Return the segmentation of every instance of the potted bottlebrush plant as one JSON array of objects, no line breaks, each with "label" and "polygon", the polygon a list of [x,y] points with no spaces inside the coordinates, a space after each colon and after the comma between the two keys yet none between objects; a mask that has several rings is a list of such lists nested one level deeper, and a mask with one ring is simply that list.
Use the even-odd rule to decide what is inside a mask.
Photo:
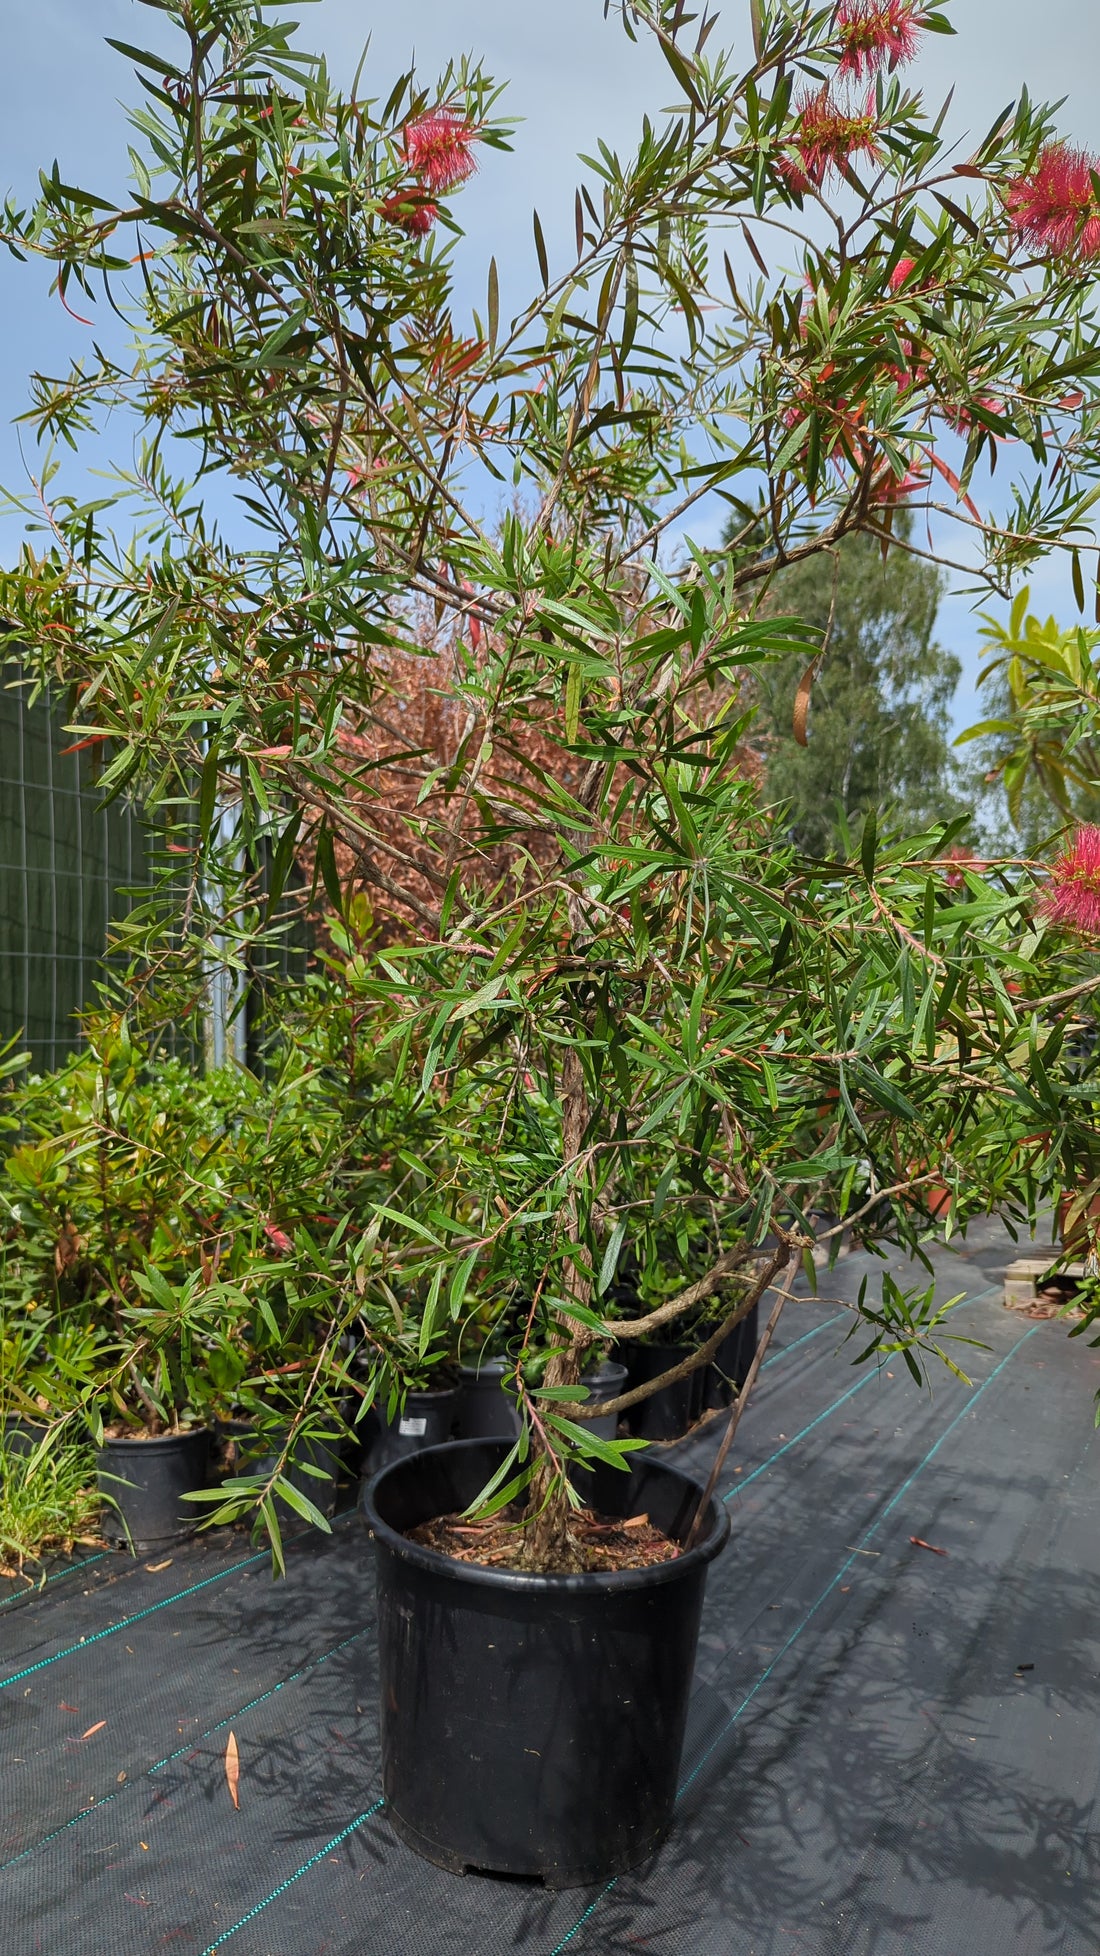
[{"label": "potted bottlebrush plant", "polygon": [[[1087,308],[1100,235],[1092,170],[1026,97],[960,160],[903,76],[922,33],[950,31],[939,8],[747,4],[745,48],[716,55],[710,28],[668,0],[631,0],[622,20],[663,55],[680,107],[645,122],[631,156],[600,147],[576,201],[576,252],[554,262],[536,213],[526,298],[513,239],[467,321],[452,282],[456,191],[476,172],[508,169],[496,87],[470,62],[373,100],[344,96],[264,0],[157,4],[179,50],[138,53],[150,154],[133,199],[89,198],[48,175],[32,213],[8,210],[3,235],[86,304],[119,285],[138,324],[138,358],[38,383],[30,422],[73,441],[120,400],[149,435],[142,468],[91,508],[45,479],[26,508],[43,533],[0,586],[32,684],[58,674],[76,690],[76,734],[102,746],[104,787],[143,791],[170,824],[199,784],[186,908],[171,889],[117,934],[135,1010],[154,1026],[218,959],[256,968],[296,861],[336,930],[368,895],[376,927],[349,933],[346,976],[358,1023],[417,1127],[332,1259],[332,1315],[299,1409],[341,1377],[347,1310],[383,1327],[395,1292],[422,1299],[418,1358],[475,1303],[526,1310],[507,1335],[519,1436],[426,1450],[383,1471],[368,1498],[379,1580],[384,1783],[391,1824],[431,1859],[564,1882],[607,1879],[655,1846],[671,1814],[706,1567],[729,1532],[722,1505],[634,1441],[593,1438],[591,1420],[629,1411],[665,1379],[590,1405],[582,1378],[593,1349],[666,1330],[729,1288],[725,1311],[684,1363],[701,1369],[766,1297],[758,1367],[818,1212],[857,1222],[865,1239],[915,1247],[926,1220],[896,1164],[953,1157],[963,1215],[991,1190],[1025,1216],[1033,1189],[1017,1149],[1045,990],[1026,925],[1032,880],[1012,861],[960,892],[937,871],[958,824],[896,837],[865,821],[858,854],[824,862],[799,858],[750,765],[745,676],[770,657],[803,658],[794,732],[812,739],[812,686],[828,640],[766,603],[777,571],[864,531],[886,552],[965,524],[972,575],[996,588],[1043,549],[1072,546],[1091,503],[1096,387]],[[625,1320],[605,1303],[624,1242],[672,1183],[723,1203],[729,1247],[682,1289]],[[242,491],[233,538],[169,520],[222,476]],[[1038,428],[1057,478],[981,512],[991,466],[1028,467]],[[933,1343],[917,1309],[898,1296],[866,1328],[918,1365]],[[945,512],[893,537],[899,503]],[[376,1357],[380,1391],[402,1384],[390,1348]],[[191,442],[185,490],[169,472]],[[148,546],[120,545],[127,515]]]},{"label": "potted bottlebrush plant", "polygon": [[211,1434],[210,1416],[228,1377],[245,1371],[240,1329],[245,1298],[227,1278],[231,1260],[218,1167],[225,1127],[243,1087],[221,1080],[200,1083],[181,1062],[159,1059],[130,1037],[126,1021],[105,1014],[87,1019],[85,1048],[55,1073],[16,1084],[5,1095],[4,1124],[13,1139],[2,1164],[3,1199],[8,1222],[3,1280],[6,1312],[43,1327],[41,1355],[26,1386],[42,1419],[89,1425],[98,1449],[106,1535],[136,1548],[170,1538],[191,1523],[182,1498],[205,1483]]}]

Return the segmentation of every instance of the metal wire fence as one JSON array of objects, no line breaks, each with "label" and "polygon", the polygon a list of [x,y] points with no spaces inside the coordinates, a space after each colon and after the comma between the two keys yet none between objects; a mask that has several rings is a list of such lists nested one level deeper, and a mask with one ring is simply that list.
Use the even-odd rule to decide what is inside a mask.
[{"label": "metal wire fence", "polygon": [[[31,706],[13,681],[17,668],[0,666],[0,1045],[14,1037],[40,1073],[58,1066],[80,1043],[79,1011],[95,1002],[97,983],[106,973],[109,930],[153,887],[156,856],[139,810],[123,798],[104,806],[91,755],[65,728],[66,713],[61,699],[43,699]],[[302,879],[293,876],[284,910],[285,930],[256,961],[249,985],[213,960],[207,978],[206,1032],[201,1051],[186,1044],[196,1063],[220,1064],[229,1058],[263,1067],[264,1044],[260,1022],[264,998],[304,976],[309,964],[310,934],[292,890]]]},{"label": "metal wire fence", "polygon": [[57,699],[28,704],[22,692],[5,682],[0,688],[0,1042],[17,1035],[39,1072],[59,1065],[79,1044],[78,1012],[94,1000],[97,977],[102,975],[109,925],[131,907],[129,892],[150,884],[149,852],[139,813],[123,800],[102,807],[88,750],[74,749],[73,736],[65,732],[65,709]]}]

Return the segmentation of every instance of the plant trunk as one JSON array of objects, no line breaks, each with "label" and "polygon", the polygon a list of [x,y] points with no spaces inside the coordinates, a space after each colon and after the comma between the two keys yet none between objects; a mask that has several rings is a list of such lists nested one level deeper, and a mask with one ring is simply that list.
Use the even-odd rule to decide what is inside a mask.
[{"label": "plant trunk", "polygon": [[[531,1437],[535,1463],[523,1524],[524,1534],[522,1566],[532,1571],[570,1573],[585,1566],[568,1524],[572,1512],[565,1475],[544,1433],[534,1424]],[[581,1059],[574,1049],[567,1050],[562,1066],[563,1158],[567,1173],[580,1156],[588,1121],[588,1105]],[[578,1384],[586,1352],[595,1334],[564,1316],[558,1316],[555,1343],[544,1374],[546,1387]],[[590,1286],[581,1271],[572,1263],[566,1268],[569,1293],[579,1303],[587,1303]],[[575,1241],[577,1237],[576,1181],[563,1212]]]},{"label": "plant trunk", "polygon": [[[523,1525],[524,1535],[521,1561],[524,1568],[536,1572],[574,1573],[586,1566],[569,1526],[571,1507],[563,1474],[536,1429],[531,1438],[536,1460]],[[578,1384],[585,1346],[573,1342],[552,1354],[546,1368],[545,1383],[549,1386]]]}]

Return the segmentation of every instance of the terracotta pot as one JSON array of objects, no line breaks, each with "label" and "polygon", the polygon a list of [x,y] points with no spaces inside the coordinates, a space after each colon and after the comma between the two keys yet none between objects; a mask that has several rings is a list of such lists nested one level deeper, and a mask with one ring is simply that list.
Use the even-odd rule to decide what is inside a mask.
[{"label": "terracotta pot", "polygon": [[1064,1249],[1078,1259],[1084,1259],[1096,1248],[1100,1248],[1100,1189],[1096,1189],[1086,1200],[1083,1191],[1069,1191],[1060,1198],[1057,1209],[1058,1230]]}]

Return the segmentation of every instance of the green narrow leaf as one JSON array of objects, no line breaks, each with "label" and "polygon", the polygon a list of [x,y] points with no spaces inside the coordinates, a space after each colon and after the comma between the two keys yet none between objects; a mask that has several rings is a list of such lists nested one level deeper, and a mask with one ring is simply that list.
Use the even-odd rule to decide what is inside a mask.
[{"label": "green narrow leaf", "polygon": [[300,808],[293,815],[283,831],[276,849],[271,869],[265,915],[265,921],[270,920],[279,903],[294,859],[296,841],[301,823],[302,816]]},{"label": "green narrow leaf", "polygon": [[329,901],[339,916],[343,918],[344,900],[336,862],[332,834],[326,825],[319,832],[317,844],[317,862]]},{"label": "green narrow leaf", "polygon": [[1071,570],[1073,590],[1078,609],[1082,615],[1085,611],[1085,595],[1082,569],[1078,550],[1074,548],[1071,554]]},{"label": "green narrow leaf", "polygon": [[495,255],[490,261],[488,276],[487,305],[487,332],[490,349],[495,351],[499,321],[499,279]]},{"label": "green narrow leaf", "polygon": [[539,215],[536,208],[533,212],[533,224],[535,245],[540,274],[545,288],[549,283],[549,277],[548,258],[544,236]]},{"label": "green narrow leaf", "polygon": [[615,1274],[629,1219],[624,1215],[617,1222],[606,1247],[600,1268],[597,1284],[597,1294],[602,1295]]},{"label": "green narrow leaf", "polygon": [[638,270],[634,252],[628,248],[625,255],[625,285],[623,330],[620,351],[621,360],[625,365],[636,336],[638,317]]},{"label": "green narrow leaf", "polygon": [[201,840],[205,843],[209,837],[215,812],[219,775],[219,759],[218,740],[216,736],[210,742],[201,772],[198,815]]},{"label": "green narrow leaf", "polygon": [[750,0],[750,15],[754,54],[757,61],[761,59],[763,48],[763,9],[762,0]]},{"label": "green narrow leaf", "polygon": [[873,882],[875,869],[877,834],[877,822],[875,810],[871,809],[866,815],[861,842],[861,862],[865,878],[869,884]]},{"label": "green narrow leaf", "polygon": [[581,701],[582,677],[580,664],[575,662],[570,665],[567,681],[565,703],[565,727],[567,743],[572,744],[576,742],[578,735]]}]

